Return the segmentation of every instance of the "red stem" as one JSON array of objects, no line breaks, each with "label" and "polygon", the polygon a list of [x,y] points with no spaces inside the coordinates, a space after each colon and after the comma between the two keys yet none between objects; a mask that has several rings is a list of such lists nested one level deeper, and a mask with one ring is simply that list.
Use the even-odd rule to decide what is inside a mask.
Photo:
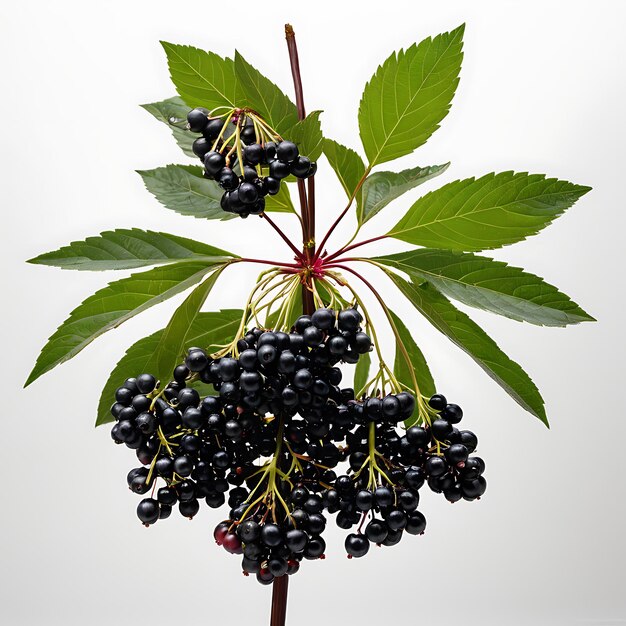
[{"label": "red stem", "polygon": [[355,190],[350,198],[348,203],[344,210],[340,214],[328,230],[318,248],[317,253],[314,258],[314,261],[318,259],[324,252],[324,246],[338,225],[348,212],[368,175],[371,169],[372,168],[368,166],[357,184]]},{"label": "red stem", "polygon": [[386,234],[378,236],[359,242],[346,246],[326,257],[323,257],[325,262],[326,263],[336,258],[342,254],[346,252],[362,246],[389,237]]},{"label": "red stem", "polygon": [[310,239],[313,243],[312,247],[309,248],[311,256],[315,257],[315,233],[316,229],[315,220],[315,182],[314,175],[308,179],[308,201],[309,227],[308,231],[310,235]]},{"label": "red stem", "polygon": [[[303,252],[297,251],[297,258],[301,260],[302,264],[309,264],[314,251],[308,245],[313,236],[311,229],[314,219],[310,216],[314,209],[314,199],[311,206],[308,202],[304,180],[298,179],[298,189],[300,202],[303,243]],[[305,110],[295,34],[291,25],[285,24],[285,33],[294,85],[299,120],[305,119]],[[273,586],[270,626],[285,626],[286,618],[289,578],[287,574],[274,579]],[[314,305],[311,291],[303,284],[303,313],[313,313]],[[295,250],[294,246],[289,242],[291,248]],[[309,186],[310,192],[313,187]]]},{"label": "red stem", "polygon": [[297,185],[302,218],[302,228],[303,242],[306,242],[310,226],[310,222],[308,206],[308,202],[304,180],[298,178]]},{"label": "red stem", "polygon": [[287,236],[271,219],[266,213],[262,213],[261,216],[263,218],[268,222],[287,244],[294,253],[299,260],[304,260],[302,252],[298,250]]},{"label": "red stem", "polygon": [[289,575],[284,575],[274,579],[273,585],[272,602],[270,626],[284,626],[286,621],[287,599],[288,593]]},{"label": "red stem", "polygon": [[305,109],[302,85],[297,48],[295,37],[295,33],[292,26],[289,24],[285,24],[285,34],[289,53],[290,63],[294,85],[296,101],[296,106],[298,110],[299,119],[304,119],[306,114]]},{"label": "red stem", "polygon": [[299,270],[301,269],[301,265],[282,262],[267,260],[263,259],[249,258],[241,258],[234,261],[235,262],[242,262],[263,264]]},{"label": "red stem", "polygon": [[338,268],[348,272],[352,274],[361,280],[370,290],[381,304],[384,304],[382,297],[379,293],[368,280],[355,270],[349,267],[342,264],[337,263],[333,263],[330,267]]},{"label": "red stem", "polygon": [[351,206],[351,203],[346,206],[346,207],[331,226],[325,235],[320,244],[318,248],[317,253],[314,258],[316,261],[322,254],[326,243],[334,230],[349,210]]},{"label": "red stem", "polygon": [[[313,176],[309,180],[309,192],[311,196],[307,197],[306,185],[304,180],[298,179],[297,183],[301,209],[302,221],[303,249],[301,255],[304,264],[311,265],[315,257],[314,236],[315,213],[314,198],[314,185]],[[285,33],[290,62],[291,71],[293,79],[297,111],[299,120],[303,120],[306,114],[297,47],[294,30],[291,25],[285,24]],[[308,285],[303,282],[303,313],[308,314],[313,312],[315,306],[312,293]]]}]

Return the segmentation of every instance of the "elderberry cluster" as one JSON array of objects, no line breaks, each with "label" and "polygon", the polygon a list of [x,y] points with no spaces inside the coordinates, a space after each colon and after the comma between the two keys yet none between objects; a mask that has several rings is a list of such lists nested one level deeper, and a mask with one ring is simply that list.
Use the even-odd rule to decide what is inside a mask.
[{"label": "elderberry cluster", "polygon": [[[448,403],[442,395],[434,395],[428,402],[436,418],[427,427],[413,426],[404,431],[397,430],[398,413],[385,408],[396,404],[389,398],[368,398],[348,403],[347,409],[357,427],[346,438],[350,454],[348,459],[352,473],[337,477],[332,490],[324,495],[330,504],[327,511],[337,514],[337,525],[346,530],[358,525],[358,531],[347,536],[344,546],[350,558],[364,556],[369,551],[370,543],[386,546],[397,545],[405,532],[413,535],[422,534],[426,527],[426,518],[417,510],[420,500],[419,490],[426,482],[433,492],[442,493],[451,502],[477,499],[485,492],[486,482],[482,476],[485,466],[481,458],[469,456],[476,448],[478,442],[475,434],[467,430],[459,430],[454,425],[462,419],[462,411],[458,405]],[[383,480],[373,484],[367,473],[372,457]],[[399,414],[403,420],[411,409],[412,395],[398,393],[398,400],[409,405]]]},{"label": "elderberry cluster", "polygon": [[[365,556],[372,544],[395,546],[405,534],[423,534],[427,522],[419,508],[421,487],[425,484],[451,501],[478,499],[486,489],[483,460],[472,455],[478,442],[472,431],[457,429],[463,411],[439,394],[429,398],[425,423],[404,429],[416,409],[416,398],[406,391],[355,398],[353,389],[340,387],[342,375],[337,363],[357,363],[359,356],[372,349],[371,339],[361,330],[362,316],[353,308],[337,312],[321,308],[310,316],[300,316],[289,333],[253,329],[238,340],[234,353],[214,359],[200,348],[190,348],[184,363],[175,368],[173,380],[161,390],[154,378],[147,373],[126,381],[118,390],[111,411],[116,420],[111,433],[114,440],[136,450],[142,466],[128,473],[129,489],[140,494],[153,493],[138,504],[137,515],[146,526],[169,516],[175,504],[183,516],[191,518],[198,512],[202,498],[211,509],[228,504],[229,515],[215,527],[215,541],[230,553],[241,555],[244,575],[254,574],[260,583],[269,584],[277,577],[297,572],[303,559],[324,559],[326,545],[323,535],[330,515],[335,515],[338,527],[351,531],[344,543],[349,558]],[[202,398],[193,385],[199,382],[211,384],[217,393]],[[345,461],[348,471],[336,471]],[[157,489],[156,480],[163,479],[164,485]]]},{"label": "elderberry cluster", "polygon": [[[483,459],[477,456],[470,456],[477,448],[478,440],[475,434],[468,430],[459,430],[455,425],[459,423],[463,416],[462,408],[455,404],[448,404],[444,395],[437,394],[430,398],[429,404],[438,414],[426,435],[430,434],[430,447],[424,455],[424,468],[428,478],[428,484],[431,490],[437,493],[442,493],[447,500],[453,503],[462,499],[470,501],[480,498],[486,492],[486,482],[483,476],[485,465]],[[426,439],[419,426],[407,430],[407,436],[414,445],[419,445]],[[438,453],[438,446],[442,449],[443,454]]]},{"label": "elderberry cluster", "polygon": [[[172,381],[158,394],[156,379],[148,373],[129,379],[117,390],[111,412],[116,420],[111,433],[115,442],[136,450],[138,459],[145,467],[133,469],[128,476],[129,488],[139,494],[147,494],[158,477],[166,482],[153,498],[147,498],[139,504],[137,512],[142,523],[149,525],[170,514],[172,505],[178,503],[180,512],[191,519],[199,510],[199,498],[205,498],[208,505],[215,508],[225,503],[230,488],[229,506],[237,506],[249,494],[241,485],[256,471],[253,461],[273,455],[286,432],[295,454],[307,452],[309,439],[318,443],[329,433],[323,417],[338,404],[353,397],[353,391],[338,388],[342,375],[336,364],[341,361],[355,363],[360,355],[371,350],[371,340],[361,329],[362,316],[355,308],[342,311],[337,315],[329,309],[320,309],[312,315],[299,317],[291,334],[253,329],[238,342],[238,358],[228,356],[211,360],[201,348],[191,348],[184,363],[175,368]],[[211,383],[219,395],[202,398],[191,385],[195,380]],[[313,451],[320,461],[337,457],[337,448],[322,447]],[[284,432],[278,433],[279,421],[288,422]],[[306,416],[306,421],[293,419],[299,413]]]},{"label": "elderberry cluster", "polygon": [[[277,194],[280,189],[281,181],[290,175],[303,179],[313,176],[317,169],[317,164],[305,156],[301,156],[296,144],[287,140],[264,141],[259,137],[253,121],[242,112],[236,113],[228,119],[222,117],[212,118],[208,109],[196,108],[189,112],[187,119],[189,129],[203,134],[193,142],[192,150],[203,161],[205,177],[217,181],[225,191],[221,199],[221,206],[224,211],[236,214],[244,218],[251,214],[258,215],[265,210],[265,196]],[[241,162],[235,166],[230,161],[238,158],[235,149],[235,156],[228,156],[226,134],[234,134],[239,126],[241,149]],[[231,130],[225,132],[224,125],[231,125]]]},{"label": "elderberry cluster", "polygon": [[[302,559],[314,560],[324,558],[326,544],[322,534],[326,527],[326,518],[322,513],[326,504],[321,495],[304,486],[305,481],[314,489],[319,492],[323,489],[316,471],[308,472],[309,478],[305,478],[305,474],[298,474],[299,485],[292,490],[281,488],[278,493],[283,492],[280,496],[291,513],[280,520],[272,518],[266,505],[254,506],[246,502],[231,510],[230,518],[217,526],[214,533],[215,541],[229,552],[235,554],[242,554],[242,569],[245,575],[256,574],[257,580],[263,584],[269,584],[276,577],[297,572]],[[336,474],[331,470],[326,470],[325,480],[335,480]]]}]

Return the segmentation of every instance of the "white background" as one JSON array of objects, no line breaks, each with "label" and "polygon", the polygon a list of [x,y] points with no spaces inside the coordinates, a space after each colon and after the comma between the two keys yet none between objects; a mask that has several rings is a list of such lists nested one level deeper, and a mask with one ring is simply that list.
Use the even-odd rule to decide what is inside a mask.
[{"label": "white background", "polygon": [[[539,236],[494,254],[555,282],[600,321],[566,329],[545,329],[473,312],[505,350],[524,365],[543,390],[552,426],[550,431],[519,408],[463,354],[419,319],[407,303],[394,296],[393,305],[417,334],[443,392],[465,408],[467,426],[478,432],[490,487],[482,501],[451,506],[436,494],[424,493],[422,507],[430,524],[424,537],[404,539],[397,548],[374,550],[360,561],[345,559],[340,532],[330,529],[327,561],[307,563],[292,581],[288,620],[294,625],[399,623],[453,625],[626,623],[626,597],[623,592],[624,520],[623,289],[625,64],[623,47],[624,3],[616,2],[532,1],[303,3],[121,2],[24,1],[0,5],[2,157],[2,366],[0,566],[0,622],[9,626],[136,624],[266,624],[270,590],[242,577],[237,560],[212,545],[212,529],[221,514],[204,508],[193,523],[176,516],[146,531],[135,519],[136,497],[125,488],[125,473],[133,464],[133,453],[111,444],[107,428],[92,429],[102,381],[128,344],[162,326],[180,297],[150,311],[93,343],[84,353],[24,390],[20,389],[45,339],[82,299],[114,277],[112,273],[74,273],[24,264],[25,259],[112,227],[147,227],[197,238],[245,255],[287,255],[280,241],[258,221],[202,222],[165,210],[145,190],[135,170],[184,161],[167,130],[137,105],[174,95],[158,39],[192,44],[230,55],[235,47],[291,94],[290,76],[282,29],[289,20],[297,32],[308,109],[322,109],[325,134],[358,148],[356,111],[363,84],[390,51],[467,22],[461,83],[451,113],[425,148],[389,166],[396,168],[453,161],[447,173],[396,203],[370,224],[365,234],[389,227],[419,194],[456,178],[510,169],[539,172],[593,186],[594,190]],[[318,224],[326,225],[345,200],[326,163],[320,163]],[[237,267],[220,285],[215,306],[239,306],[253,279],[251,268]],[[352,229],[349,223],[333,240],[337,246]],[[387,243],[378,252],[399,248]]]}]

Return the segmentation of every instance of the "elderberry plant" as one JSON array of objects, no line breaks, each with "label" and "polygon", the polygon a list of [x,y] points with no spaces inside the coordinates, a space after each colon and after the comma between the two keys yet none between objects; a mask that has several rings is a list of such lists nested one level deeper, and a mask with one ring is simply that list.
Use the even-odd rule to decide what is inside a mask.
[{"label": "elderberry plant", "polygon": [[[283,239],[288,256],[282,261],[245,258],[200,241],[139,228],[111,230],[39,256],[29,262],[77,270],[118,270],[152,267],[111,283],[82,302],[48,339],[26,384],[79,353],[96,338],[144,310],[185,290],[190,292],[164,328],[134,343],[114,368],[101,394],[96,425],[112,423],[112,440],[135,451],[139,465],[126,476],[130,490],[143,496],[136,513],[146,527],[168,517],[175,505],[184,517],[194,518],[203,500],[210,508],[227,508],[213,536],[228,551],[241,556],[242,570],[266,584],[297,571],[303,559],[320,559],[325,553],[324,529],[332,516],[346,532],[345,549],[349,557],[364,557],[372,543],[392,547],[406,535],[423,534],[427,521],[419,506],[423,484],[452,502],[477,500],[485,493],[484,461],[474,454],[479,441],[472,431],[459,428],[464,411],[438,393],[426,360],[410,330],[358,268],[361,263],[379,269],[430,323],[476,361],[519,405],[548,425],[543,399],[529,376],[470,317],[456,308],[451,300],[521,321],[544,326],[564,326],[594,319],[564,294],[538,276],[476,253],[518,242],[548,226],[590,188],[538,174],[503,172],[451,182],[417,199],[402,219],[386,233],[360,241],[359,230],[395,199],[447,170],[448,164],[385,172],[378,166],[411,153],[429,139],[448,112],[460,76],[463,26],[392,54],[365,85],[357,116],[364,156],[322,135],[319,110],[305,115],[293,30],[286,27],[297,105],[237,52],[231,60],[190,46],[163,43],[177,96],[143,107],[170,128],[182,151],[202,164],[169,165],[139,172],[147,188],[167,209],[203,220],[256,216]],[[242,310],[202,311],[215,284],[231,266],[242,263],[265,264]],[[315,224],[315,173],[322,154],[336,173],[349,199],[318,242]],[[372,293],[395,337],[395,356],[391,362],[362,296],[364,290]],[[411,251],[383,256],[362,256],[357,250],[387,237],[414,245]],[[357,220],[353,236],[340,246],[328,246],[336,226],[351,212]],[[270,215],[296,218],[302,226],[302,243],[291,242]],[[353,386],[342,386],[342,364],[355,365]],[[301,209],[293,207],[290,189],[296,187]]]}]

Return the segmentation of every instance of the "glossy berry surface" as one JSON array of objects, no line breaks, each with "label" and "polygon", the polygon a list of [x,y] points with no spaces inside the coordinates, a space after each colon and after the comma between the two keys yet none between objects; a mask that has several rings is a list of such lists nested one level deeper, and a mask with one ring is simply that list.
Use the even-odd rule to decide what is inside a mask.
[{"label": "glossy berry surface", "polygon": [[201,107],[189,112],[187,119],[189,131],[203,133],[193,141],[192,150],[204,165],[204,176],[217,182],[224,191],[220,200],[221,210],[245,218],[251,215],[260,215],[265,211],[266,205],[265,197],[279,194],[281,187],[281,181],[291,175],[303,179],[313,176],[317,170],[317,164],[299,153],[298,145],[288,140],[272,140],[258,134],[253,118],[243,111],[235,112],[230,118],[212,117],[212,113]]},{"label": "glossy berry surface", "polygon": [[[203,504],[212,509],[227,507],[227,518],[215,527],[214,539],[225,550],[241,559],[242,571],[264,584],[299,571],[302,562],[326,557],[325,529],[332,520],[347,533],[343,544],[348,558],[365,558],[373,544],[391,548],[405,537],[425,533],[426,519],[421,511],[420,489],[425,485],[451,502],[479,499],[486,491],[483,460],[474,454],[479,441],[471,431],[456,429],[464,412],[440,394],[422,401],[428,408],[428,419],[404,429],[404,421],[412,418],[418,402],[413,395],[403,390],[356,398],[353,388],[341,387],[341,363],[353,363],[373,349],[372,341],[362,328],[363,318],[359,310],[322,308],[297,318],[290,333],[255,328],[242,332],[235,343],[238,349],[215,357],[199,347],[189,347],[183,363],[175,367],[171,382],[160,388],[152,375],[143,373],[125,381],[116,391],[111,413],[116,421],[112,430],[113,441],[132,449],[142,466],[129,471],[126,482],[131,491],[144,496],[137,508],[138,519],[147,527],[171,516],[173,509],[188,520],[200,515]],[[237,188],[248,202],[255,201],[256,188],[252,182],[243,182]],[[193,385],[196,379],[213,387],[213,394],[201,396]],[[275,149],[286,158],[295,158],[291,147]]]},{"label": "glossy berry surface", "polygon": [[188,113],[187,117],[187,121],[189,129],[193,132],[202,132],[208,123],[208,119],[209,111],[203,108],[195,108]]}]

